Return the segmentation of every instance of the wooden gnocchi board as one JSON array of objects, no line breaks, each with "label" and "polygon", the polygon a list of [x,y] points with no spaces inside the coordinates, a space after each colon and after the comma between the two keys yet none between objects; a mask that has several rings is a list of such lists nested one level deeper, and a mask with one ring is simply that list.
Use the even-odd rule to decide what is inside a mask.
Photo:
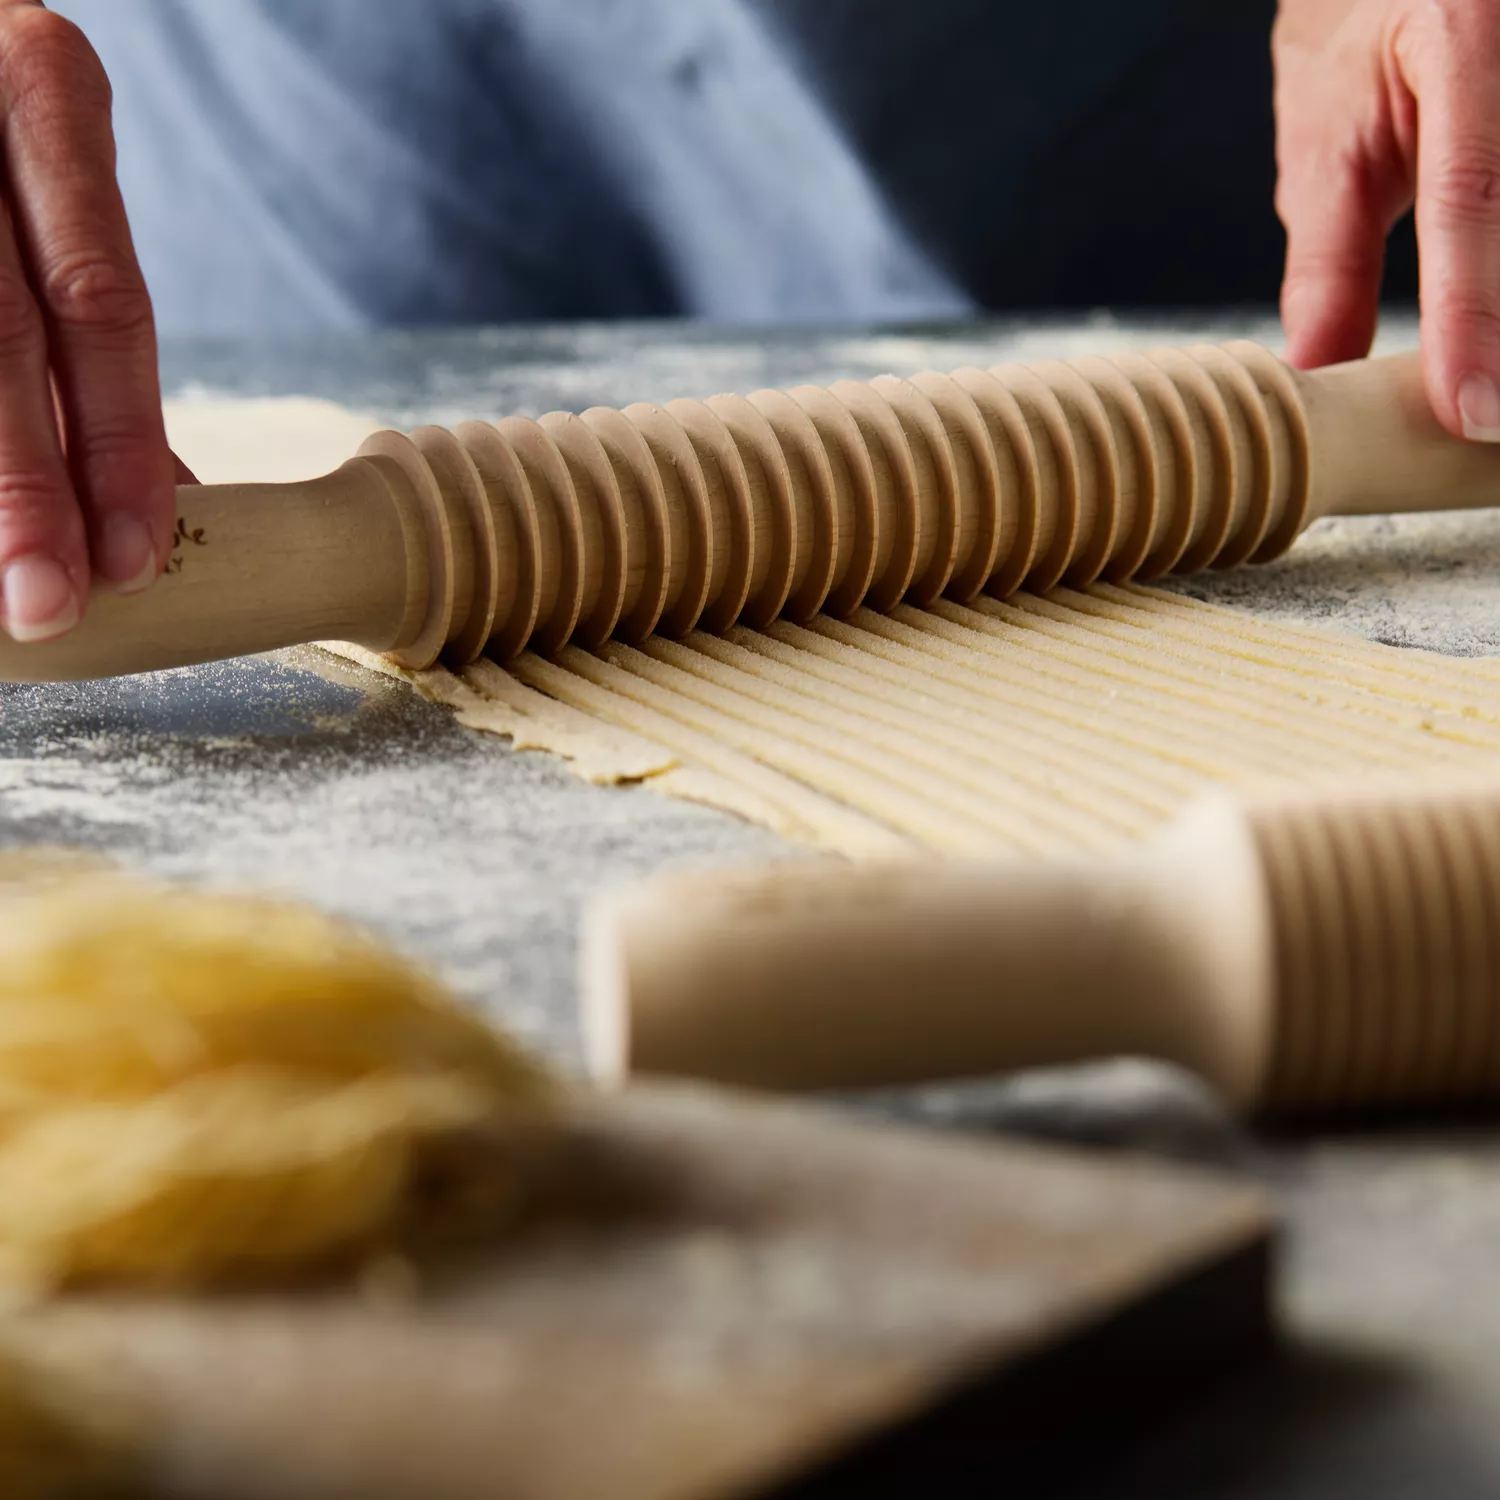
[{"label": "wooden gnocchi board", "polygon": [[1160,1412],[1177,1392],[1266,1348],[1271,1219],[1260,1192],[1235,1181],[1140,1160],[873,1124],[814,1107],[689,1088],[645,1088],[590,1100],[546,1146],[496,1164],[531,1174],[539,1206],[529,1229],[468,1260],[424,1267],[414,1287],[172,1302],[77,1297],[0,1322],[0,1342],[67,1383],[126,1436],[121,1467],[100,1481],[98,1493],[214,1500],[700,1500],[723,1496],[933,1493],[934,1475],[949,1473],[984,1492]]}]

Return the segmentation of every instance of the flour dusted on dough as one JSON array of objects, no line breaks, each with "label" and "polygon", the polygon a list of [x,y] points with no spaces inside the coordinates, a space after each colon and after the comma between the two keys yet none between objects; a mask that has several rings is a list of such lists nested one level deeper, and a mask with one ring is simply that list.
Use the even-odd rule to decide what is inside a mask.
[{"label": "flour dusted on dough", "polygon": [[1089,591],[896,609],[890,617],[862,611],[850,622],[826,618],[646,643],[639,649],[609,643],[595,654],[568,647],[550,661],[528,654],[502,669],[488,662],[463,673],[473,690],[499,704],[523,684],[599,726],[640,732],[677,753],[681,767],[649,783],[673,794],[674,779],[712,770],[714,781],[689,793],[804,843],[857,855],[923,847],[949,853],[1022,852],[1044,856],[1106,848],[1142,839],[1205,791],[1333,783],[1348,775],[1489,767],[1500,744],[1500,678],[1491,665],[1384,647],[1324,629],[1279,625],[1155,590],[1099,586]]},{"label": "flour dusted on dough", "polygon": [[793,841],[853,856],[897,853],[912,847],[905,837],[762,763],[628,699],[619,698],[530,653],[504,669],[485,659],[463,669],[461,678],[442,668],[413,672],[352,643],[324,642],[319,649],[408,684],[423,696],[452,709],[460,725],[511,740],[514,749],[543,751],[563,758],[579,778],[603,785],[630,784],[685,801],[712,806],[768,828]]}]

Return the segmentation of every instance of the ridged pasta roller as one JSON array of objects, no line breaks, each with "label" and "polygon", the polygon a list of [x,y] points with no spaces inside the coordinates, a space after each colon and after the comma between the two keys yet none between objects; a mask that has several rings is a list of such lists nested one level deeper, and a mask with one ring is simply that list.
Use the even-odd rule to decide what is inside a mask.
[{"label": "ridged pasta roller", "polygon": [[83,626],[58,642],[20,647],[0,638],[0,680],[63,680],[158,669],[323,639],[351,640],[411,666],[497,656],[669,634],[911,603],[1159,575],[1268,559],[1284,551],[1308,522],[1323,515],[1475,507],[1500,501],[1500,449],[1452,439],[1430,413],[1415,355],[1368,361],[1301,375],[1256,345],[1244,343],[811,387],[546,416],[376,435],[336,473],[300,484],[187,487],[179,491],[178,549],[162,582],[142,596],[96,596]]},{"label": "ridged pasta roller", "polygon": [[637,1072],[691,1075],[738,1085],[790,1089],[870,1087],[1131,1054],[1170,1061],[1199,1073],[1240,1108],[1281,1111],[1475,1099],[1500,1094],[1500,786],[1424,786],[1273,800],[1204,802],[1158,839],[1113,863],[929,862],[859,866],[794,860],[752,872],[668,878],[600,904],[587,927],[583,967],[585,1034],[592,1071],[603,1080]]}]

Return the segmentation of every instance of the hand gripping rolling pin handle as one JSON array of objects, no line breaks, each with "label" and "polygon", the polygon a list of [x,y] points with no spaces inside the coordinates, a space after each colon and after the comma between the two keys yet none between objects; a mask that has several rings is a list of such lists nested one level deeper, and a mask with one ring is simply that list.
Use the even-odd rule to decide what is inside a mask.
[{"label": "hand gripping rolling pin handle", "polygon": [[1090,583],[1267,559],[1281,552],[1318,515],[1470,507],[1500,502],[1500,450],[1451,438],[1429,412],[1415,355],[1298,374],[1255,345],[1239,344],[879,380],[525,419],[375,435],[352,462],[324,478],[289,486],[237,485],[180,489],[177,541],[168,576],[142,596],[96,595],[83,626],[60,641],[20,647],[0,637],[0,680],[45,681],[126,674],[325,639],[350,639],[410,666],[582,644],[853,610]]},{"label": "hand gripping rolling pin handle", "polygon": [[1240,1108],[1287,1110],[1479,1099],[1500,1094],[1500,785],[1463,783],[1389,787],[1237,804],[1226,799],[1204,802],[1154,843],[1108,863],[912,862],[882,866],[790,861],[757,872],[670,878],[602,902],[586,922],[582,972],[586,1046],[592,1072],[603,1081],[660,1072],[766,1089],[856,1088],[971,1076],[1127,1054],[1172,1061],[1203,1076]]}]

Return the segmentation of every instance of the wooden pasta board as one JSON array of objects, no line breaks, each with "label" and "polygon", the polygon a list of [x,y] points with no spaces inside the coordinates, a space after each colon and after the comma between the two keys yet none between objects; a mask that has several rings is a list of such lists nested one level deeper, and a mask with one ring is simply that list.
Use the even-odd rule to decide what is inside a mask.
[{"label": "wooden pasta board", "polygon": [[384,1298],[346,1291],[172,1302],[72,1298],[0,1323],[4,1342],[72,1385],[130,1433],[130,1468],[143,1495],[229,1500],[700,1500],[715,1496],[925,1494],[935,1473],[961,1477],[981,1494],[1062,1450],[1075,1457],[1115,1426],[1139,1421],[1212,1371],[1241,1363],[1266,1347],[1270,1220],[1262,1195],[1238,1182],[1143,1161],[870,1124],[817,1108],[696,1089],[651,1087],[591,1100],[527,1167],[552,1185],[533,1226],[467,1263],[426,1269],[419,1291]]}]

